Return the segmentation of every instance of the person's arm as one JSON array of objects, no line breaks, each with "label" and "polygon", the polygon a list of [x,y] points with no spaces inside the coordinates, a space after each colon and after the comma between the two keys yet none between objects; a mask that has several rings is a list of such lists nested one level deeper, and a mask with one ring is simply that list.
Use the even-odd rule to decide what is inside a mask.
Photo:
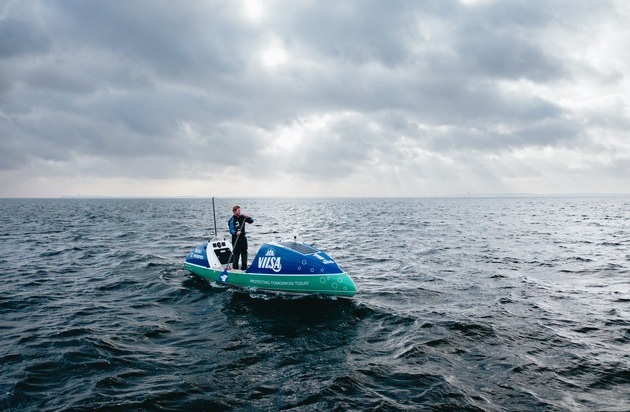
[{"label": "person's arm", "polygon": [[229,221],[229,230],[232,235],[238,234],[234,226],[234,216],[232,216]]},{"label": "person's arm", "polygon": [[252,222],[253,224],[254,220],[251,216],[247,215],[245,219],[246,222],[251,224]]}]

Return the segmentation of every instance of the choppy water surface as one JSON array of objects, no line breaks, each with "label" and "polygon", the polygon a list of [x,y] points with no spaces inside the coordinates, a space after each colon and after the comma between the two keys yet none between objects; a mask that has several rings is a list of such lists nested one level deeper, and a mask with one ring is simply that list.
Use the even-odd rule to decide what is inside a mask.
[{"label": "choppy water surface", "polygon": [[[257,219],[249,229],[250,259],[262,242],[295,236],[326,250],[354,279],[360,293],[353,299],[276,297],[238,292],[193,277],[182,267],[185,254],[213,234],[212,208],[209,199],[98,199],[0,200],[0,410],[21,411],[94,410],[467,410],[471,411],[554,410],[630,410],[630,198],[524,198],[362,199],[238,199],[244,211]],[[217,199],[217,220],[224,235],[233,199]]]}]

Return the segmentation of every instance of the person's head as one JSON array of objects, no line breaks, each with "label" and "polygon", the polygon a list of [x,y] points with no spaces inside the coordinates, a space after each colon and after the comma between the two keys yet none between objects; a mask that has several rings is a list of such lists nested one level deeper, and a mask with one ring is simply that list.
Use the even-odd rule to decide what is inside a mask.
[{"label": "person's head", "polygon": [[232,209],[234,214],[237,216],[240,215],[241,211],[241,209],[239,205],[234,205]]}]

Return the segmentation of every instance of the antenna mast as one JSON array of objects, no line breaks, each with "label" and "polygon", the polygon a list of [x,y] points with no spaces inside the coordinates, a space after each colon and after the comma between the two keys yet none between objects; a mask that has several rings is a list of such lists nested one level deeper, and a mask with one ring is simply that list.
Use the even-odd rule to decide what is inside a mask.
[{"label": "antenna mast", "polygon": [[215,239],[217,236],[217,230],[216,219],[215,204],[214,200],[215,198],[213,196],[212,200],[213,212],[214,221],[214,225]]}]

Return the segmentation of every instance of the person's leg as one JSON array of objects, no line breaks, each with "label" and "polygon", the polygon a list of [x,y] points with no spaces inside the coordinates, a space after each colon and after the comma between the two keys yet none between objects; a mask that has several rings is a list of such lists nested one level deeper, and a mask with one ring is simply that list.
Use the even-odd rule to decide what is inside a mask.
[{"label": "person's leg", "polygon": [[247,250],[244,250],[242,253],[242,269],[243,271],[247,270],[248,267]]},{"label": "person's leg", "polygon": [[241,248],[242,264],[242,269],[243,271],[247,269],[248,265],[247,255],[248,247],[247,238],[243,236],[242,250]]},{"label": "person's leg", "polygon": [[239,257],[238,253],[239,251],[237,247],[238,245],[237,239],[236,235],[232,235],[232,255],[230,263],[232,264],[232,268],[235,269],[239,269],[239,265],[238,263]]},{"label": "person's leg", "polygon": [[233,269],[239,269],[239,265],[240,249],[237,244],[237,247],[233,250],[232,259]]}]

